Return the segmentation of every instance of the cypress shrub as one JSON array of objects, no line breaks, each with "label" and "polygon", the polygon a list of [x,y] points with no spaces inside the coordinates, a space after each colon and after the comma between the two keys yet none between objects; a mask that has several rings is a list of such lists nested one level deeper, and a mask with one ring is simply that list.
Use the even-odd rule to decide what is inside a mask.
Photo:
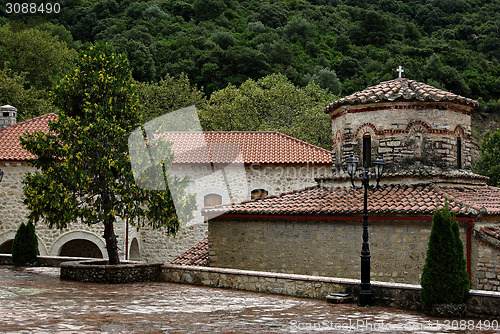
[{"label": "cypress shrub", "polygon": [[469,291],[469,281],[466,269],[466,262],[463,250],[463,244],[460,238],[458,224],[450,212],[448,203],[446,203],[444,208],[436,210],[434,214],[426,257],[421,278],[421,284],[422,288],[420,292],[422,301],[425,305],[440,304],[459,304],[464,302],[468,295]]},{"label": "cypress shrub", "polygon": [[34,224],[30,223],[26,224],[22,223],[19,227],[17,231],[13,242],[12,249],[12,261],[15,266],[20,266],[29,265],[35,263],[38,255],[39,255],[38,243],[38,239],[36,235],[35,228]]}]

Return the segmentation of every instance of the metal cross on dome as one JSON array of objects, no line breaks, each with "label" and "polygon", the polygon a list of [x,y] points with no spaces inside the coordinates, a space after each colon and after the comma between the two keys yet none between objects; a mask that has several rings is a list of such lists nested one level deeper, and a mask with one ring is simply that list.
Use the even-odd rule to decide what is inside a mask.
[{"label": "metal cross on dome", "polygon": [[399,73],[399,78],[402,78],[402,74],[404,71],[404,70],[400,65],[397,70],[396,68],[397,73],[398,71]]}]

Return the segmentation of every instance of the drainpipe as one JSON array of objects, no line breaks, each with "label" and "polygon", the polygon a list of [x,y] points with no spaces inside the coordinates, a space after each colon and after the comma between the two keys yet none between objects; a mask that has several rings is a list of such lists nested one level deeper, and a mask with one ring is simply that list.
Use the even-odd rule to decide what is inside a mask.
[{"label": "drainpipe", "polygon": [[129,258],[128,250],[129,236],[129,219],[127,216],[126,223],[126,235],[125,252],[125,260],[128,260]]},{"label": "drainpipe", "polygon": [[466,239],[466,246],[467,260],[466,258],[467,264],[467,272],[469,277],[470,285],[471,286],[472,285],[471,274],[471,238],[472,230],[474,226],[474,220],[470,221],[467,228]]}]

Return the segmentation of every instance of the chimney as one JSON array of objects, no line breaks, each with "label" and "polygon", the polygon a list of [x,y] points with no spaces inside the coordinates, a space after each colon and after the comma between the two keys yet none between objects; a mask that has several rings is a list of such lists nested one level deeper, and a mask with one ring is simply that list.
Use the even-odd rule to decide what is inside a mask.
[{"label": "chimney", "polygon": [[0,107],[0,129],[2,129],[12,124],[15,124],[16,122],[17,109],[14,107],[9,105],[5,105]]}]

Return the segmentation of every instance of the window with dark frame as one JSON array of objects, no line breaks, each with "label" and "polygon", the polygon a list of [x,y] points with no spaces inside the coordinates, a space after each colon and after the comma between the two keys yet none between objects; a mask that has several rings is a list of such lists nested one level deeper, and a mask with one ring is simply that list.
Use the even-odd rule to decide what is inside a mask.
[{"label": "window with dark frame", "polygon": [[363,138],[363,145],[362,149],[363,155],[363,166],[365,166],[365,162],[367,163],[367,167],[370,167],[371,165],[371,138],[369,135],[365,135]]},{"label": "window with dark frame", "polygon": [[457,138],[457,169],[461,169],[462,167],[462,143],[461,138]]}]

